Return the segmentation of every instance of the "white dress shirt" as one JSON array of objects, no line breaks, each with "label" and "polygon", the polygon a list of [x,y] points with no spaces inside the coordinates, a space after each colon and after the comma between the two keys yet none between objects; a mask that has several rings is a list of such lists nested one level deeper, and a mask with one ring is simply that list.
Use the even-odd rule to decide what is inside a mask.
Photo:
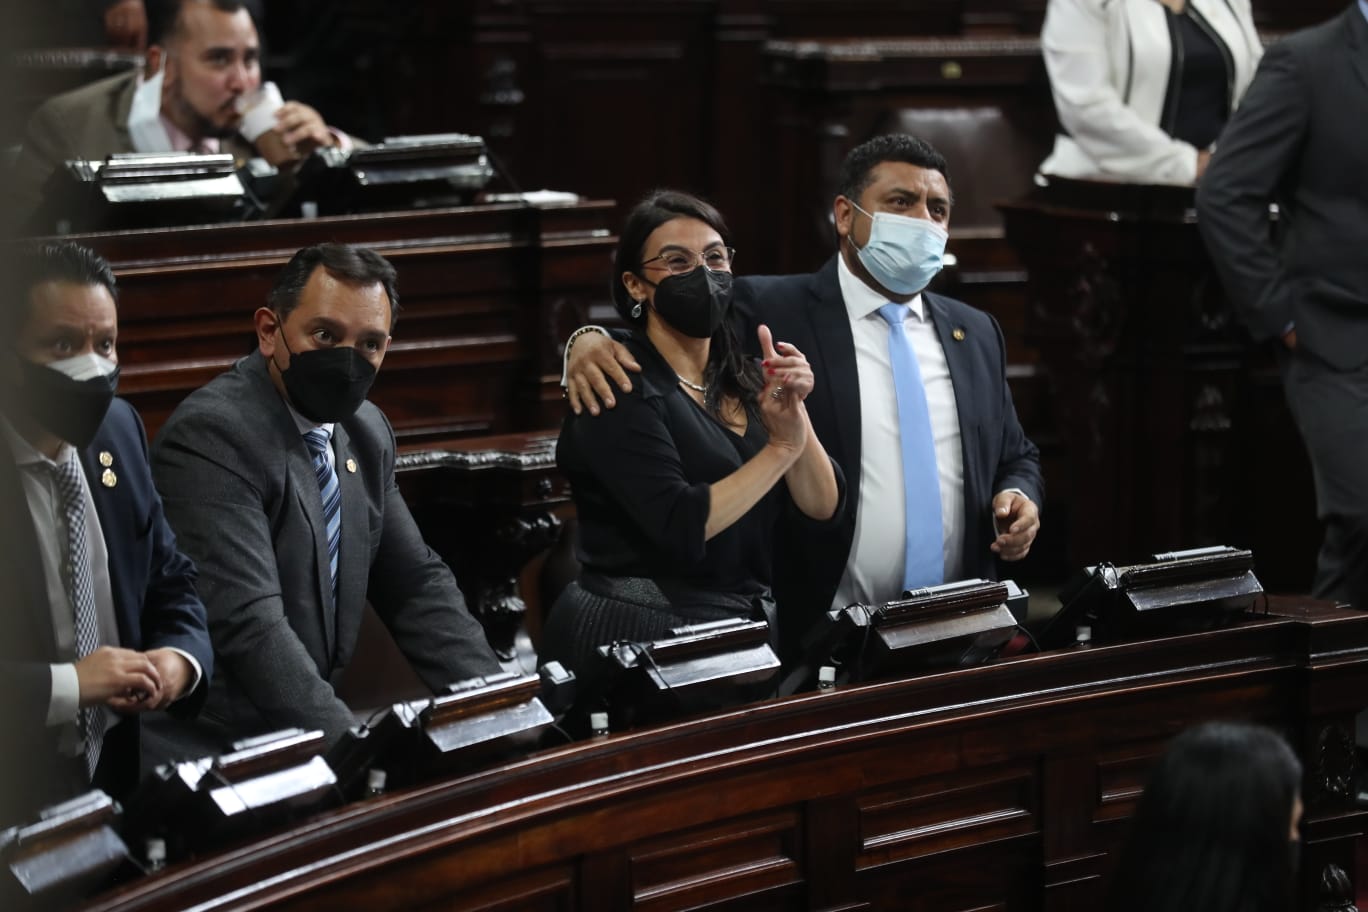
[{"label": "white dress shirt", "polygon": [[[5,435],[21,476],[21,482],[35,530],[48,600],[48,609],[58,656],[68,661],[50,664],[51,688],[46,724],[63,727],[58,748],[68,756],[79,756],[82,746],[76,725],[79,706],[79,682],[74,663],[76,657],[74,609],[62,570],[66,558],[67,529],[61,495],[51,471],[59,464],[76,463],[85,505],[87,548],[100,645],[120,646],[108,566],[108,555],[96,508],[79,463],[79,454],[70,444],[63,444],[54,461],[38,451],[4,422]],[[107,729],[119,719],[110,711]]]},{"label": "white dress shirt", "polygon": [[[75,447],[63,443],[54,462],[27,442],[1,417],[0,426],[20,473],[28,511],[33,521],[48,600],[48,606],[58,657],[70,660],[50,664],[51,688],[46,724],[65,727],[59,739],[59,749],[73,757],[82,751],[77,724],[79,705],[79,681],[75,666],[75,613],[62,570],[66,557],[67,529],[61,495],[52,474],[52,467],[71,461],[76,464],[85,506],[86,536],[90,571],[97,618],[99,646],[121,646],[114,606],[107,547],[96,507]],[[193,692],[203,674],[197,659],[182,650],[174,649],[190,663],[193,677],[181,697]],[[106,732],[123,718],[107,708]]]},{"label": "white dress shirt", "polygon": [[[898,598],[902,590],[906,535],[902,458],[897,403],[889,345],[890,328],[877,311],[888,302],[850,271],[843,256],[838,256],[839,281],[852,329],[859,386],[861,442],[860,487],[850,559],[836,593],[833,608],[859,602],[874,604]],[[920,293],[908,303],[905,326],[916,356],[927,397],[940,483],[945,581],[961,578],[965,521],[963,456],[955,393],[943,348]]]}]

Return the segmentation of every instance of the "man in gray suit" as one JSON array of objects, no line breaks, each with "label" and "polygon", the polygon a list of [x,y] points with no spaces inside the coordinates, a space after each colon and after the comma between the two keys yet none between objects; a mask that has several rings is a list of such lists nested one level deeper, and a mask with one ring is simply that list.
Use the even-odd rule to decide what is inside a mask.
[{"label": "man in gray suit", "polygon": [[[1315,481],[1318,513],[1326,527],[1312,591],[1317,597],[1342,599],[1368,611],[1368,421],[1368,168],[1368,0],[1359,0],[1328,22],[1293,34],[1269,48],[1247,93],[1225,130],[1198,190],[1199,226],[1229,296],[1256,340],[1277,340],[1287,401],[1309,454]],[[1269,231],[1268,204],[1276,200],[1281,208],[1276,241]]]},{"label": "man in gray suit", "polygon": [[163,733],[182,753],[222,750],[227,740],[292,726],[322,729],[331,744],[353,723],[353,716],[333,686],[353,655],[364,605],[369,600],[418,674],[434,691],[451,682],[501,670],[479,624],[471,617],[449,568],[427,547],[395,484],[395,436],[384,414],[364,399],[387,350],[397,300],[393,266],[372,250],[330,244],[302,249],[292,258],[254,318],[259,349],[186,399],[159,432],[152,450],[153,475],[182,547],[199,567],[199,590],[207,609],[218,670],[196,734],[181,728]]},{"label": "man in gray suit", "polygon": [[[145,68],[107,78],[50,99],[30,119],[12,176],[13,218],[22,225],[38,207],[46,180],[64,161],[78,158],[101,160],[114,152],[228,152],[241,162],[260,153],[237,132],[243,118],[235,103],[261,86],[259,37],[250,11],[241,0],[160,0],[152,5],[150,44]],[[316,109],[297,101],[287,101],[277,110],[275,131],[285,148],[300,151],[351,140],[329,129]]]}]

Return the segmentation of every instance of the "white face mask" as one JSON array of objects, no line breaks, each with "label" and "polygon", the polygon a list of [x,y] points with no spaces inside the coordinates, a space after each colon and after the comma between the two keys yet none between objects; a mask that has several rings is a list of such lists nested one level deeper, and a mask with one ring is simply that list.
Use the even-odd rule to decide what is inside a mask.
[{"label": "white face mask", "polygon": [[872,226],[868,241],[863,248],[856,247],[859,259],[875,280],[887,290],[897,295],[910,295],[922,291],[942,268],[948,234],[943,228],[929,220],[883,212],[870,214],[852,202],[855,209],[871,218]]},{"label": "white face mask", "polygon": [[46,367],[59,372],[71,379],[80,382],[99,377],[107,377],[117,369],[117,365],[109,359],[93,353],[88,353],[48,363]]},{"label": "white face mask", "polygon": [[155,75],[143,81],[135,91],[130,109],[128,125],[131,141],[136,152],[172,152],[172,143],[160,116],[162,91],[165,69],[164,63]]}]

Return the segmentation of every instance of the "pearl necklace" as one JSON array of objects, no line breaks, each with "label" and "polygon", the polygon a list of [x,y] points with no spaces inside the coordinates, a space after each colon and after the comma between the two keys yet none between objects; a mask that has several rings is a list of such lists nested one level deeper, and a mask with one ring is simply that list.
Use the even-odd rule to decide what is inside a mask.
[{"label": "pearl necklace", "polygon": [[689,389],[704,395],[707,395],[707,386],[694,383],[684,378],[676,372],[677,378],[679,382]]}]

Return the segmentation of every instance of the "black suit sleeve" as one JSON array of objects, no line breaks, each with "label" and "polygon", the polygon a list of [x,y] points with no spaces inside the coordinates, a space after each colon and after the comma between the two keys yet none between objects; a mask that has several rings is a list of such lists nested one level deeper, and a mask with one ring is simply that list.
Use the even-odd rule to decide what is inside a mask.
[{"label": "black suit sleeve", "polygon": [[193,656],[200,666],[202,673],[196,689],[173,704],[168,711],[177,716],[194,716],[203,704],[213,670],[213,651],[208,633],[206,611],[195,589],[196,570],[192,562],[178,548],[174,534],[165,517],[162,502],[151,481],[145,430],[137,413],[130,406],[128,410],[140,451],[139,470],[150,473],[145,483],[148,493],[146,522],[151,548],[151,557],[141,617],[143,649],[174,648]]},{"label": "black suit sleeve", "polygon": [[1219,140],[1217,151],[1197,188],[1199,228],[1229,296],[1255,339],[1281,337],[1293,319],[1292,292],[1270,235],[1268,208],[1285,176],[1294,165],[1309,127],[1305,91],[1293,49],[1285,41],[1270,48],[1242,102]]},{"label": "black suit sleeve", "polygon": [[1037,447],[1025,434],[1017,415],[1006,375],[1005,344],[1001,329],[996,320],[989,317],[996,335],[998,358],[998,374],[995,394],[1001,397],[1002,432],[1000,453],[990,497],[1006,489],[1019,488],[1038,506],[1043,503],[1044,487]]},{"label": "black suit sleeve", "polygon": [[563,433],[570,434],[580,461],[660,554],[681,565],[694,565],[703,559],[706,550],[705,529],[710,509],[710,484],[702,483],[691,484],[686,478],[676,442],[655,404],[636,391],[619,397],[617,406],[595,417],[581,416],[568,423]]}]

